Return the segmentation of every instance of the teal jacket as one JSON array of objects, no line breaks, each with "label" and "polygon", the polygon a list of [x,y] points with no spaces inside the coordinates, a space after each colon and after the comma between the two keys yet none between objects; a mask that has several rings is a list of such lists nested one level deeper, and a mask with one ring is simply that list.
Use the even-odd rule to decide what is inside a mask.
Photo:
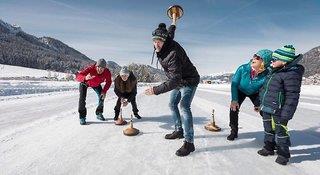
[{"label": "teal jacket", "polygon": [[268,73],[268,69],[267,69],[270,65],[272,57],[272,51],[265,49],[264,49],[257,52],[256,55],[260,56],[263,60],[265,68],[265,71],[259,74],[255,77],[252,79],[250,75],[251,73],[251,60],[248,64],[244,64],[239,67],[238,68],[233,76],[231,85],[232,101],[238,101],[238,89],[242,92],[247,95],[251,95],[257,93],[259,93],[259,89],[263,86],[264,82],[265,82],[266,76]]}]

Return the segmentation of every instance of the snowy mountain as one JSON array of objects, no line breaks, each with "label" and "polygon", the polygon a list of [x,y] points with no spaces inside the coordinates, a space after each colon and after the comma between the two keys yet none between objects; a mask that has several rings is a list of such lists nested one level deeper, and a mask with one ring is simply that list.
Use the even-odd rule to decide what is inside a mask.
[{"label": "snowy mountain", "polygon": [[233,75],[233,73],[218,73],[210,75],[205,75],[201,76],[200,80],[202,83],[213,84],[230,83]]},{"label": "snowy mountain", "polygon": [[[12,25],[0,20],[0,64],[4,64],[32,68],[47,70],[70,73],[75,73],[89,64],[94,64],[95,62],[83,54],[58,40],[50,37],[42,37],[38,38],[32,35],[25,33],[20,27]],[[154,82],[163,81],[165,78],[163,71],[146,65],[139,65],[134,63],[129,66],[137,76],[139,81],[148,82]],[[121,66],[112,61],[108,61],[107,65],[114,77],[119,73]]]},{"label": "snowy mountain", "polygon": [[121,69],[121,66],[115,62],[113,61],[107,61],[107,67],[110,71],[113,79],[117,78],[116,77],[119,73]]},{"label": "snowy mountain", "polygon": [[16,34],[20,32],[22,32],[22,30],[20,26],[16,25],[11,25],[5,22],[0,19],[0,33],[7,33]]},{"label": "snowy mountain", "polygon": [[86,56],[78,51],[72,48],[60,41],[53,38],[48,37],[44,37],[38,38],[35,36],[26,33],[19,27],[12,25],[0,20],[0,64],[4,64],[20,66],[32,68],[42,69],[49,70],[53,70],[61,72],[70,72],[74,73],[86,65],[95,62]]},{"label": "snowy mountain", "polygon": [[167,78],[164,72],[164,71],[155,68],[148,65],[131,63],[132,64],[128,65],[128,68],[133,71],[134,75],[135,74],[137,78],[138,76],[138,81],[143,82],[158,82],[166,80]]},{"label": "snowy mountain", "polygon": [[318,46],[305,53],[303,58],[300,63],[305,66],[305,72],[304,76],[307,77],[317,74],[320,74],[320,46]]},{"label": "snowy mountain", "polygon": [[[137,78],[139,82],[150,82],[148,83],[154,82],[158,82],[166,80],[166,76],[164,72],[162,70],[158,69],[155,68],[148,65],[132,63],[128,65],[129,70],[133,71],[134,74]],[[107,66],[111,72],[114,79],[117,75],[119,75],[121,68],[122,67],[115,62],[113,61],[107,61]]]},{"label": "snowy mountain", "polygon": [[320,85],[320,73],[312,75],[307,78],[303,77],[303,79],[302,83],[308,85]]}]

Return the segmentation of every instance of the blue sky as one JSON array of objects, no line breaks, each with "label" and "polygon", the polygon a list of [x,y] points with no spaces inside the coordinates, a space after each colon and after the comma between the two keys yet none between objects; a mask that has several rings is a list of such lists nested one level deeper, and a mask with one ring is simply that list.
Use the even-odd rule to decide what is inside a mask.
[{"label": "blue sky", "polygon": [[171,22],[166,15],[166,10],[170,5],[179,4],[184,8],[185,14],[177,24],[176,39],[186,50],[190,58],[202,75],[209,74],[234,71],[241,63],[246,63],[257,50],[267,48],[274,50],[285,44],[294,44],[297,52],[302,53],[320,45],[320,0],[314,0],[202,0],[167,1],[163,0],[116,0],[112,1],[104,0],[0,0],[0,18],[6,22],[21,26],[24,31],[38,37],[49,36],[60,40],[83,53],[94,60],[101,58],[115,61],[123,66],[133,62],[137,63],[150,64],[153,48],[151,38],[151,33],[157,26],[159,22],[165,22],[168,26]]}]

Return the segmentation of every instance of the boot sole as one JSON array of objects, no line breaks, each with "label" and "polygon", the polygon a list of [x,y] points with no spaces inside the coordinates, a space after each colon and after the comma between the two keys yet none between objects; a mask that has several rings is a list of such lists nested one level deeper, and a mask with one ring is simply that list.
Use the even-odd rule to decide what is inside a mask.
[{"label": "boot sole", "polygon": [[96,118],[101,121],[106,121],[106,119],[104,118]]},{"label": "boot sole", "polygon": [[166,138],[165,136],[165,139],[170,140],[176,140],[183,139],[185,137],[172,138]]},{"label": "boot sole", "polygon": [[257,151],[257,155],[258,154],[261,156],[267,157],[268,156],[274,156],[276,154],[274,152],[272,153],[273,152],[265,154],[259,153],[259,151]]},{"label": "boot sole", "polygon": [[280,165],[283,165],[284,166],[288,164],[289,160],[287,157],[286,160],[279,160],[279,157],[277,157],[275,161],[277,163]]},{"label": "boot sole", "polygon": [[195,151],[195,148],[193,151],[192,149],[189,153],[189,154],[185,155],[178,155],[176,151],[176,156],[183,157],[190,155],[190,154],[191,153]]},{"label": "boot sole", "polygon": [[264,157],[270,156],[274,156],[274,154],[263,154],[257,153],[261,156],[265,156]]},{"label": "boot sole", "polygon": [[83,124],[80,120],[80,125],[87,125],[87,122],[85,120]]},{"label": "boot sole", "polygon": [[233,139],[229,138],[227,138],[227,140],[232,141],[233,141],[239,137],[234,137]]},{"label": "boot sole", "polygon": [[289,163],[287,162],[281,162],[275,161],[276,163],[280,165],[285,166]]}]

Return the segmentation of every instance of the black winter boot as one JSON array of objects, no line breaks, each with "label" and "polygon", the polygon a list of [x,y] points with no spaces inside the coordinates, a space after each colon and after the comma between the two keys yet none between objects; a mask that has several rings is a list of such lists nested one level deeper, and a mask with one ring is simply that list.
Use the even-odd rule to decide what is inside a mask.
[{"label": "black winter boot", "polygon": [[137,119],[141,119],[141,117],[138,113],[134,113],[134,115]]},{"label": "black winter boot", "polygon": [[290,153],[289,148],[288,146],[278,146],[277,152],[278,156],[276,160],[277,163],[282,165],[286,165],[289,160],[290,156],[291,157]]},{"label": "black winter boot", "polygon": [[195,148],[193,143],[190,143],[186,141],[184,141],[184,143],[181,148],[176,151],[176,155],[182,157],[182,156],[186,156],[190,154],[191,152],[195,151]]},{"label": "black winter boot", "polygon": [[103,116],[103,114],[99,113],[101,114],[97,114],[96,116],[98,120],[105,121],[106,120]]},{"label": "black winter boot", "polygon": [[227,136],[227,140],[232,141],[236,138],[238,138],[238,130],[232,129],[230,134],[231,135]]},{"label": "black winter boot", "polygon": [[167,134],[165,135],[165,139],[179,139],[184,138],[183,133],[183,131],[172,131],[174,132],[170,134]]},{"label": "black winter boot", "polygon": [[274,149],[275,151],[276,144],[275,142],[265,141],[265,147],[264,145],[263,149],[259,150],[257,153],[262,156],[266,156],[273,155],[275,154]]},{"label": "black winter boot", "polygon": [[82,117],[78,120],[80,121],[80,125],[86,125],[86,117]]},{"label": "black winter boot", "polygon": [[278,155],[277,160],[276,158],[275,162],[281,165],[287,165],[288,161],[289,163],[289,158],[283,157],[285,156]]},{"label": "black winter boot", "polygon": [[274,155],[274,150],[268,150],[265,148],[263,148],[257,152],[259,155],[264,156]]}]

